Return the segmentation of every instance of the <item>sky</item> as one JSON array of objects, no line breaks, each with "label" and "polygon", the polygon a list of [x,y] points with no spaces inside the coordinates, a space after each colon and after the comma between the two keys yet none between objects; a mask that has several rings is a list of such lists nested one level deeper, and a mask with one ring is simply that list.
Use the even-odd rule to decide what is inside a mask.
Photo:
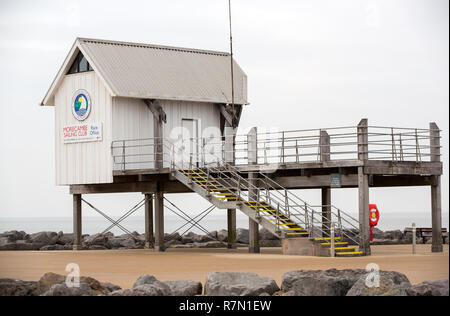
[{"label": "sky", "polygon": [[[427,128],[430,122],[436,122],[442,130],[444,171],[442,193],[443,225],[448,227],[449,65],[449,5],[447,0],[291,0],[276,1],[255,0],[232,1],[234,50],[236,60],[248,75],[248,91],[250,106],[246,107],[241,120],[241,128],[273,126],[285,130],[357,125],[361,118],[368,118],[370,125]],[[227,0],[75,1],[28,1],[0,0],[0,93],[2,100],[0,124],[0,217],[71,217],[72,201],[67,187],[55,187],[54,108],[38,106],[77,36],[224,51],[229,51]],[[381,228],[392,228],[394,215],[405,219],[403,227],[414,221],[423,226],[430,226],[430,206],[430,189],[426,187],[370,189],[370,201],[378,204],[382,215]],[[142,197],[138,194],[111,194],[86,197],[111,216],[118,216]],[[354,214],[357,209],[357,190],[332,190],[333,204]],[[206,202],[193,195],[169,195],[169,199],[184,206],[187,213],[196,214],[208,206]],[[321,201],[318,189],[298,193],[313,204]]]}]

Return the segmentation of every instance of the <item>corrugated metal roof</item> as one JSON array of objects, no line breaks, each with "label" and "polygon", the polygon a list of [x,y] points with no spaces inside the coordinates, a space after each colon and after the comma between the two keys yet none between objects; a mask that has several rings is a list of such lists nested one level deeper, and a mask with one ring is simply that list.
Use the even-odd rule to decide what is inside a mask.
[{"label": "corrugated metal roof", "polygon": [[[202,50],[122,42],[78,38],[79,45],[92,61],[94,69],[99,72],[115,95],[125,97],[159,99],[180,100],[223,103],[231,103],[231,84],[230,57],[229,53]],[[247,77],[240,67],[234,62],[235,104],[247,104]]]}]

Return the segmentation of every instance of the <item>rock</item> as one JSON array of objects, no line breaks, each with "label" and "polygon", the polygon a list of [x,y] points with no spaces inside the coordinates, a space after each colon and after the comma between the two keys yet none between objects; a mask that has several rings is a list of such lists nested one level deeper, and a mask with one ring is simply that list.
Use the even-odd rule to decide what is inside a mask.
[{"label": "rock", "polygon": [[210,296],[257,296],[263,293],[273,294],[280,289],[273,279],[266,277],[261,277],[254,273],[230,272],[214,272],[207,275],[205,286],[205,295]]},{"label": "rock", "polygon": [[107,244],[108,246],[109,239],[107,235],[97,234],[95,234],[93,235],[84,237],[83,243],[88,247],[95,246],[101,246],[106,248]]},{"label": "rock", "polygon": [[290,291],[286,292],[280,295],[283,296],[296,296],[295,292],[293,291]]},{"label": "rock", "polygon": [[8,231],[1,234],[0,235],[0,239],[5,238],[9,241],[7,242],[14,242],[18,240],[25,240],[29,238],[29,234],[28,236],[24,231],[20,231],[15,230],[11,231]]},{"label": "rock", "polygon": [[193,242],[196,243],[204,243],[213,241],[217,241],[214,238],[209,235],[195,235],[193,239]]},{"label": "rock", "polygon": [[374,226],[372,230],[373,232],[373,238],[376,239],[384,239],[384,232],[381,230],[375,227]]},{"label": "rock", "polygon": [[74,241],[74,235],[73,233],[67,234],[65,234],[61,232],[61,233],[58,234],[58,239],[57,243],[63,245],[73,245]]},{"label": "rock", "polygon": [[[273,235],[270,231],[264,228],[263,227],[260,231],[259,229],[259,239],[260,241],[271,240],[280,240],[277,236]],[[280,244],[281,246],[281,243]]]},{"label": "rock", "polygon": [[17,240],[19,241],[4,244],[0,246],[0,250],[8,251],[9,250],[38,250],[44,245],[40,244],[34,244],[28,241],[24,240]]},{"label": "rock", "polygon": [[37,290],[38,286],[37,282],[31,282],[19,280],[9,279],[0,279],[0,296],[37,296],[38,292]]},{"label": "rock", "polygon": [[383,233],[383,239],[400,240],[404,239],[404,236],[402,231],[398,230],[393,230],[391,231],[387,231]]},{"label": "rock", "polygon": [[399,240],[385,239],[375,239],[370,243],[373,245],[392,245],[399,244]]},{"label": "rock", "polygon": [[30,239],[33,244],[41,245],[41,247],[47,245],[54,245],[58,241],[58,237],[56,233],[54,232],[37,232],[39,233],[32,234],[30,235]]},{"label": "rock", "polygon": [[200,295],[202,294],[202,290],[203,288],[201,283],[199,282],[188,280],[179,280],[175,281],[165,281],[164,283],[168,285],[170,289],[172,296],[193,296]]},{"label": "rock", "polygon": [[449,296],[449,279],[443,279],[435,281],[425,281],[419,284],[413,286],[405,290],[408,296]]},{"label": "rock", "polygon": [[194,241],[194,237],[195,239],[196,234],[192,232],[189,232],[189,233],[182,236],[181,239],[182,243],[184,244],[193,243]]},{"label": "rock", "polygon": [[42,294],[42,296],[92,296],[92,291],[89,285],[85,283],[80,283],[80,287],[69,287],[68,288],[66,284],[56,284],[52,286],[49,290]]},{"label": "rock", "polygon": [[217,232],[217,239],[222,242],[227,242],[228,240],[228,231],[226,230],[221,230]]},{"label": "rock", "polygon": [[109,292],[112,292],[122,290],[122,288],[121,287],[116,285],[109,282],[104,282],[100,284],[102,285],[102,286],[106,288]]},{"label": "rock", "polygon": [[352,287],[347,293],[346,296],[407,296],[406,288],[410,287],[411,285],[408,279],[403,274],[396,272],[392,272],[380,271],[379,284],[378,286],[367,286],[367,276],[362,276]]},{"label": "rock", "polygon": [[140,275],[134,284],[133,287],[135,287],[146,284],[151,284],[157,281],[159,281],[152,275]]},{"label": "rock", "polygon": [[301,270],[288,272],[283,275],[281,289],[286,292],[293,291],[296,296],[345,296],[350,288],[357,282],[360,277],[368,273],[364,270],[341,270],[331,269],[326,271],[318,270]]},{"label": "rock", "polygon": [[167,241],[177,240],[181,240],[181,237],[179,233],[177,232],[173,234],[167,234],[169,233],[164,234],[164,240]]},{"label": "rock", "polygon": [[198,243],[194,243],[194,248],[225,248],[227,245],[224,243],[217,241],[208,241],[210,242]]},{"label": "rock", "polygon": [[[41,278],[38,283],[38,293],[42,294],[50,290],[53,285],[58,284],[65,284],[66,276],[53,273],[46,273]],[[80,284],[83,283],[88,284],[91,289],[93,295],[97,295],[106,294],[111,292],[97,280],[90,277],[86,277],[80,276]]]},{"label": "rock", "polygon": [[163,290],[161,287],[156,286],[153,284],[144,284],[130,289],[114,291],[106,295],[109,296],[169,296],[170,294],[170,290],[168,291]]},{"label": "rock", "polygon": [[49,251],[60,250],[64,250],[64,246],[59,244],[54,244],[56,245],[49,245],[41,247],[39,250],[44,251]]},{"label": "rock", "polygon": [[152,275],[141,275],[136,281],[133,286],[133,288],[136,288],[145,285],[150,285],[154,287],[157,291],[159,293],[164,293],[166,294],[148,295],[151,296],[158,296],[160,295],[167,296],[171,295],[171,290],[169,286],[165,283],[158,280]]},{"label": "rock", "polygon": [[248,229],[238,228],[236,231],[236,242],[244,244],[249,244],[249,231]]},{"label": "rock", "polygon": [[136,249],[137,247],[135,240],[130,237],[128,238],[127,238],[116,237],[114,238],[109,239],[109,242],[110,248],[116,249],[121,248],[132,249]]},{"label": "rock", "polygon": [[271,295],[265,292],[263,293],[262,293],[258,296],[271,296]]}]

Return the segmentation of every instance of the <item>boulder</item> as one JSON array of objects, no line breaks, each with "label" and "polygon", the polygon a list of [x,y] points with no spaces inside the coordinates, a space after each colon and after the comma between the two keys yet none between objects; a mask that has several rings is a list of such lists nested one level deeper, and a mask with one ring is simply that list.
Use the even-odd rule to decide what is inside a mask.
[{"label": "boulder", "polygon": [[227,245],[225,243],[217,241],[208,241],[210,242],[197,243],[193,243],[193,248],[225,248]]},{"label": "boulder", "polygon": [[183,244],[193,243],[194,241],[195,236],[196,238],[196,234],[192,232],[190,232],[186,234],[181,237],[181,240]]},{"label": "boulder", "polygon": [[54,244],[56,245],[49,245],[41,247],[39,250],[44,251],[49,251],[60,250],[64,250],[64,246],[59,244]]},{"label": "boulder", "polygon": [[405,236],[401,230],[394,230],[390,231],[387,231],[383,233],[383,239],[400,240],[404,239]]},{"label": "boulder", "polygon": [[406,276],[402,274],[397,272],[385,271],[380,271],[379,282],[378,286],[373,286],[367,285],[367,276],[362,276],[351,288],[347,293],[346,296],[407,296],[406,289],[412,286]]},{"label": "boulder", "polygon": [[20,231],[14,230],[12,231],[8,231],[1,234],[0,235],[0,240],[3,238],[7,238],[8,242],[14,242],[18,240],[25,240],[31,237],[28,235],[23,231]]},{"label": "boulder", "polygon": [[214,272],[207,275],[205,286],[205,295],[210,296],[257,296],[263,293],[273,294],[280,289],[273,279],[266,277],[262,277],[254,273],[232,272]]},{"label": "boulder", "polygon": [[84,237],[83,243],[88,247],[95,246],[101,246],[106,248],[109,243],[109,239],[107,235],[98,234],[94,234],[94,235]]},{"label": "boulder", "polygon": [[177,240],[181,240],[181,237],[179,233],[177,232],[173,234],[171,234],[165,233],[164,236],[164,240],[166,241]]},{"label": "boulder", "polygon": [[107,289],[107,290],[111,292],[121,290],[123,289],[120,286],[113,284],[109,282],[104,282],[100,284]]},{"label": "boulder", "polygon": [[170,289],[172,296],[193,296],[200,295],[202,294],[202,290],[203,288],[201,283],[199,282],[188,280],[179,280],[175,281],[165,281],[164,283],[168,285]]},{"label": "boulder", "polygon": [[[155,288],[155,290],[159,294],[153,295],[148,295],[151,296],[170,296],[171,294],[171,290],[169,286],[165,283],[158,280],[152,275],[141,275],[136,281],[133,286],[133,288],[136,288],[145,285],[150,285]],[[154,290],[149,290],[153,293],[154,291]]]},{"label": "boulder", "polygon": [[38,286],[37,282],[31,282],[19,280],[11,279],[0,279],[0,296],[38,296],[38,289],[37,291]]},{"label": "boulder", "polygon": [[236,242],[244,244],[249,244],[249,231],[248,229],[238,228],[236,231]]},{"label": "boulder", "polygon": [[170,294],[170,290],[168,291],[163,290],[162,288],[153,284],[144,284],[130,289],[114,291],[106,295],[109,296],[169,296]]},{"label": "boulder", "polygon": [[214,241],[216,241],[216,239],[209,235],[195,235],[193,238],[193,242],[196,243],[204,243]]},{"label": "boulder", "polygon": [[53,285],[50,289],[41,295],[42,296],[92,296],[92,291],[89,285],[85,283],[80,283],[80,287],[69,287],[68,288],[66,284],[57,284]]},{"label": "boulder", "polygon": [[[66,276],[53,273],[46,273],[41,278],[38,283],[38,293],[43,294],[51,289],[52,286],[56,284],[65,284]],[[86,277],[80,276],[80,284],[83,283],[88,284],[91,289],[93,295],[97,295],[106,294],[110,292],[107,288],[98,281],[90,277]]]},{"label": "boulder", "polygon": [[217,232],[217,239],[222,242],[227,242],[228,240],[228,231],[226,230],[221,230]]},{"label": "boulder", "polygon": [[[264,228],[263,227],[260,231],[259,229],[259,239],[260,241],[271,240],[280,240],[277,236],[273,235],[270,231]],[[280,244],[281,246],[281,243]]]},{"label": "boulder", "polygon": [[116,249],[121,248],[132,249],[136,249],[137,247],[135,240],[130,237],[126,238],[118,237],[114,237],[116,238],[110,238],[109,240],[109,244],[110,248]]},{"label": "boulder", "polygon": [[449,279],[443,279],[435,281],[425,281],[419,284],[413,286],[405,290],[408,296],[449,296]]},{"label": "boulder", "polygon": [[[287,292],[290,291],[294,291],[296,296],[345,296],[347,293],[360,278],[366,278],[369,273],[365,270],[360,269],[352,270],[341,270],[331,269],[326,271],[320,270],[305,270],[291,271],[284,274],[282,278],[282,290]],[[400,284],[404,282],[409,282],[407,278],[402,274],[395,272],[388,272],[380,271],[380,274],[390,274],[395,284]]]},{"label": "boulder", "polygon": [[74,241],[74,234],[72,233],[65,234],[61,232],[62,233],[58,233],[58,239],[57,243],[63,245],[73,245]]},{"label": "boulder", "polygon": [[373,234],[373,238],[376,239],[384,239],[384,232],[381,230],[375,227],[374,226],[372,230]]},{"label": "boulder", "polygon": [[32,234],[30,235],[30,239],[33,244],[41,245],[41,247],[47,245],[52,245],[56,244],[58,240],[58,236],[57,233],[53,232],[37,232],[39,233]]}]

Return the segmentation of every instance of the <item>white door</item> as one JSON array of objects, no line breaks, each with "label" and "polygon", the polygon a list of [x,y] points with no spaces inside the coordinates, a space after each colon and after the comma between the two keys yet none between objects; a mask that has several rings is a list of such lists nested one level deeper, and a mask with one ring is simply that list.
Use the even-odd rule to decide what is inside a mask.
[{"label": "white door", "polygon": [[183,156],[183,160],[189,164],[192,159],[193,166],[198,166],[198,162],[200,161],[200,157],[198,157],[198,150],[199,146],[198,141],[198,121],[194,119],[182,119],[182,133],[183,133],[182,137],[184,153]]}]

